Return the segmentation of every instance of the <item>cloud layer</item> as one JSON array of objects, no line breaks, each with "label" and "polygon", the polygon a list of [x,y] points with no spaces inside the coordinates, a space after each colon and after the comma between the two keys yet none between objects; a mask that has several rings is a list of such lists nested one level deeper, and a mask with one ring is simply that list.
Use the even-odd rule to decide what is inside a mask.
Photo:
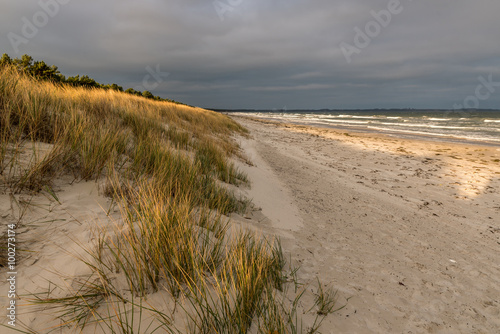
[{"label": "cloud layer", "polygon": [[[35,2],[0,0],[0,51],[15,57],[27,53],[50,64],[56,64],[65,75],[88,74],[101,82],[110,83],[115,82],[126,87],[139,86],[147,74],[146,67],[159,67],[170,75],[154,89],[153,94],[183,101],[194,105],[217,108],[303,108],[450,108],[474,93],[481,76],[500,82],[500,22],[497,17],[500,10],[500,2],[491,0],[468,1],[464,0],[352,0],[348,1],[318,0],[216,0],[148,0],[141,2],[129,0],[42,0]],[[500,108],[500,86],[487,99],[480,101],[480,108]],[[26,21],[32,23],[38,31],[26,39]],[[24,38],[14,49],[11,36]],[[341,45],[353,46],[349,58]],[[46,23],[41,12],[48,13]]]}]

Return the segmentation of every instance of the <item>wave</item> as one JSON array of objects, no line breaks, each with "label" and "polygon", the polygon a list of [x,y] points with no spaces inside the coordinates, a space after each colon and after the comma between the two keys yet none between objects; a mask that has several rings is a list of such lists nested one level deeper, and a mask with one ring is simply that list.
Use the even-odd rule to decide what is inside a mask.
[{"label": "wave", "polygon": [[396,127],[406,127],[410,128],[412,127],[419,128],[442,129],[456,130],[483,131],[500,131],[500,128],[477,127],[469,126],[450,126],[438,125],[428,124],[406,123],[399,123],[373,122],[374,125],[380,124],[381,125],[386,125]]},{"label": "wave", "polygon": [[378,118],[375,116],[364,116],[350,115],[346,115],[342,114],[337,116],[339,118],[350,118],[367,119],[371,119]]},{"label": "wave", "polygon": [[445,137],[449,137],[463,139],[471,140],[500,142],[500,138],[495,137],[483,136],[479,136],[464,134],[454,134],[452,135],[433,132],[417,131],[403,130],[390,128],[371,126],[367,126],[367,128],[382,131],[398,132],[401,133],[432,136]]},{"label": "wave", "polygon": [[434,121],[450,121],[453,119],[441,118],[429,118],[429,120]]},{"label": "wave", "polygon": [[[323,119],[334,119],[341,118],[341,116],[340,115],[313,115],[315,116],[318,118]],[[310,115],[310,116],[314,116],[312,115]]]},{"label": "wave", "polygon": [[469,127],[462,127],[446,126],[442,126],[430,124],[426,124],[420,123],[419,124],[415,123],[391,123],[381,122],[377,124],[379,124],[393,126],[411,127],[424,128],[448,129],[472,129]]},{"label": "wave", "polygon": [[361,121],[347,120],[343,120],[325,119],[319,119],[316,121],[321,121],[329,123],[338,123],[355,124],[368,124],[371,122],[367,121]]},{"label": "wave", "polygon": [[459,130],[473,130],[475,129],[471,127],[467,127],[451,126],[443,126],[431,125],[428,127],[435,129],[442,129]]},{"label": "wave", "polygon": [[323,113],[307,112],[303,113],[287,112],[249,112],[240,114],[263,118],[272,119],[277,121],[311,125],[314,126],[343,127],[375,130],[398,134],[435,136],[437,138],[459,138],[467,140],[479,140],[492,142],[496,143],[500,142],[500,119],[495,116],[491,117],[486,116],[478,117],[447,118],[436,115],[425,115],[371,114],[358,115],[354,113],[347,114]]},{"label": "wave", "polygon": [[374,119],[378,117],[374,116],[352,116],[352,118],[363,119]]}]

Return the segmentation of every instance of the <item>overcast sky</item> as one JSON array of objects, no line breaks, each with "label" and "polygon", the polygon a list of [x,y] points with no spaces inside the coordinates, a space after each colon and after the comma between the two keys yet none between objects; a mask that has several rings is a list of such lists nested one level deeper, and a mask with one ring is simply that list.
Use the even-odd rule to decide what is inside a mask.
[{"label": "overcast sky", "polygon": [[296,109],[417,108],[449,108],[462,104],[484,108],[500,108],[500,0],[400,0],[366,0],[183,0],[44,0],[36,1],[0,0],[0,52],[16,58],[26,53],[51,65],[56,64],[64,75],[87,74],[102,83],[117,83],[125,87],[147,87],[154,94],[202,107],[267,109],[280,108]]}]

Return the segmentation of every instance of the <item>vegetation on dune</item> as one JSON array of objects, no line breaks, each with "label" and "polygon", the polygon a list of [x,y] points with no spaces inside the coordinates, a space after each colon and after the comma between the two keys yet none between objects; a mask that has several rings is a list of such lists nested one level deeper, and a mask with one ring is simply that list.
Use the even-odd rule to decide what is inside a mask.
[{"label": "vegetation on dune", "polygon": [[[247,232],[231,229],[224,215],[245,209],[246,202],[236,197],[224,184],[238,184],[247,182],[246,176],[228,159],[239,151],[230,136],[235,133],[246,133],[245,129],[223,115],[197,108],[135,96],[111,89],[72,87],[48,80],[40,81],[2,60],[4,65],[0,67],[0,178],[5,192],[35,194],[43,189],[51,190],[57,178],[68,174],[76,180],[99,180],[107,185],[103,192],[119,205],[125,226],[108,230],[98,226],[93,247],[82,245],[89,256],[82,260],[89,269],[89,276],[73,278],[72,289],[52,283],[48,291],[32,296],[31,303],[50,309],[61,321],[61,326],[82,329],[91,325],[111,333],[182,333],[247,333],[253,328],[260,333],[296,333],[301,331],[297,314],[298,301],[304,290],[291,302],[286,297],[287,281],[295,272],[285,276],[285,263],[279,242]],[[333,296],[318,289],[318,311],[311,332],[317,330],[324,316],[333,311]],[[160,291],[167,293],[174,308],[150,303],[147,297]]]},{"label": "vegetation on dune", "polygon": [[12,59],[9,55],[4,53],[0,59],[0,67],[5,66],[11,66],[21,73],[29,75],[38,80],[49,81],[54,83],[76,87],[92,88],[118,91],[127,93],[133,95],[139,96],[158,101],[162,101],[171,102],[177,104],[184,104],[174,100],[162,98],[158,96],[154,96],[150,91],[138,91],[132,88],[124,90],[123,87],[115,83],[111,84],[102,84],[91,78],[87,75],[79,75],[67,77],[59,72],[58,67],[54,65],[50,66],[43,61],[36,61],[30,56],[25,54],[20,58]]}]

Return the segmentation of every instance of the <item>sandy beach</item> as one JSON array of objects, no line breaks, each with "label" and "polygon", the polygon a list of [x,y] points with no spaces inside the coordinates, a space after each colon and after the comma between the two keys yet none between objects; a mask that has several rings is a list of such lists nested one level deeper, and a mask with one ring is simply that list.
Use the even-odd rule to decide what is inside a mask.
[{"label": "sandy beach", "polygon": [[[326,317],[320,329],[321,333],[495,333],[500,332],[500,223],[498,218],[500,210],[500,151],[498,147],[400,139],[379,134],[359,133],[282,124],[232,116],[235,120],[250,130],[250,136],[236,138],[248,163],[237,161],[238,167],[248,175],[251,186],[231,187],[253,203],[245,214],[230,214],[231,224],[268,236],[280,237],[285,255],[292,268],[299,267],[297,278],[307,289],[297,308],[305,333],[314,320],[314,286],[318,282],[338,290],[336,307],[346,307]],[[44,191],[35,196],[0,194],[1,221],[5,224],[20,221],[25,222],[17,231],[17,239],[22,246],[18,265],[16,287],[19,298],[17,305],[18,324],[43,333],[62,326],[54,308],[32,305],[33,296],[54,288],[54,284],[74,290],[79,278],[90,272],[80,259],[96,244],[99,234],[120,224],[120,212],[110,199],[103,195],[103,182],[76,182],[70,177],[62,177],[53,184],[54,194]],[[149,297],[147,301],[165,307],[170,297],[165,290]],[[88,326],[83,333],[106,332],[103,328]],[[178,310],[172,313],[181,325],[186,322]],[[1,291],[9,291],[9,281],[0,283]],[[60,332],[71,333],[75,328],[61,327]],[[4,327],[0,332],[15,333],[15,329]],[[2,295],[2,305],[7,305],[9,299]]]},{"label": "sandy beach", "polygon": [[239,143],[254,166],[241,166],[250,176],[253,187],[245,192],[259,209],[246,217],[248,224],[280,236],[286,253],[295,265],[300,265],[299,278],[304,281],[318,279],[331,283],[338,290],[339,304],[348,303],[344,309],[326,318],[322,328],[322,333],[496,333],[500,331],[500,195],[500,147],[402,139],[378,134],[359,133],[281,124],[231,116],[251,131],[251,139],[240,138]]},{"label": "sandy beach", "polygon": [[500,1],[341,0],[337,1],[105,1],[38,0],[34,1],[2,1],[0,52],[0,334],[464,334],[500,334],[500,46],[498,42]]}]

